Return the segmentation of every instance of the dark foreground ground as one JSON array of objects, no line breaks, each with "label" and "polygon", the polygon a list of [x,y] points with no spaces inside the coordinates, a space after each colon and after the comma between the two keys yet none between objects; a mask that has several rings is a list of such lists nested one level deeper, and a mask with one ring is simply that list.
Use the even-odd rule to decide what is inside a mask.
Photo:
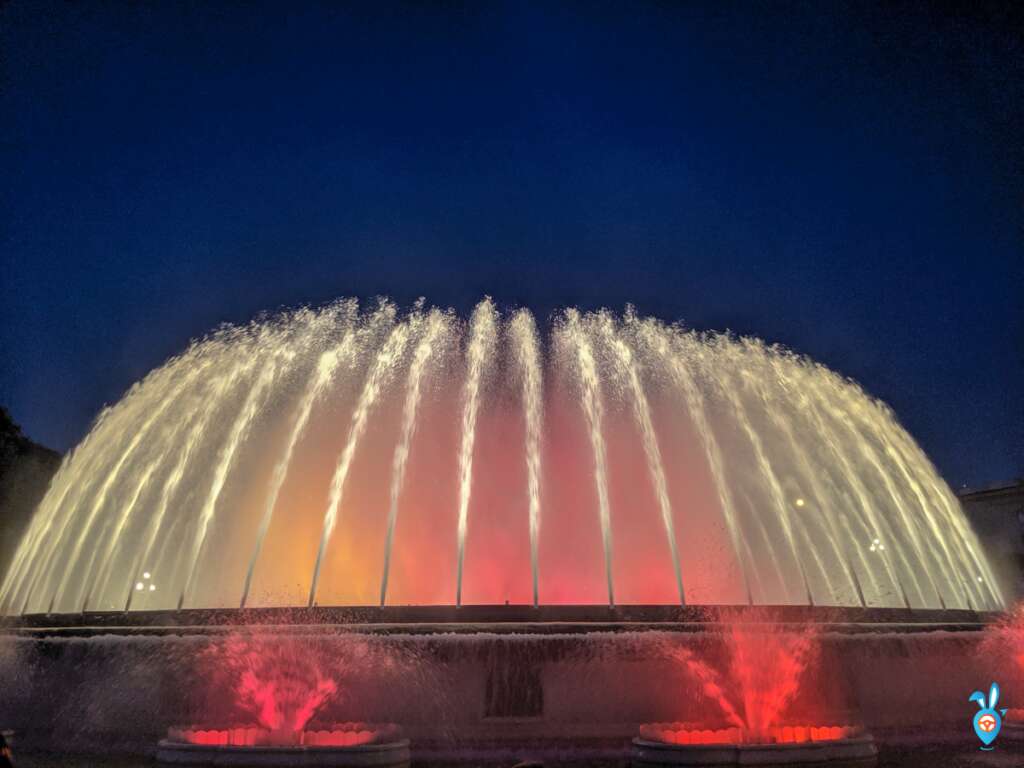
[{"label": "dark foreground ground", "polygon": [[[992,752],[983,752],[973,745],[947,746],[919,746],[910,748],[882,747],[877,764],[880,768],[1009,768],[1024,765],[1024,743],[998,743]],[[151,768],[164,765],[153,760],[112,757],[78,756],[37,752],[15,754],[17,768]],[[468,768],[475,765],[485,765],[489,768],[512,768],[516,761],[487,762],[476,760],[468,760],[463,762],[443,763],[422,763],[414,761],[410,768]],[[630,768],[629,761],[584,761],[550,762],[543,764],[549,768]],[[864,763],[852,763],[847,767],[864,766]],[[841,764],[834,764],[837,768],[841,768]],[[806,763],[801,768],[808,768]]]}]

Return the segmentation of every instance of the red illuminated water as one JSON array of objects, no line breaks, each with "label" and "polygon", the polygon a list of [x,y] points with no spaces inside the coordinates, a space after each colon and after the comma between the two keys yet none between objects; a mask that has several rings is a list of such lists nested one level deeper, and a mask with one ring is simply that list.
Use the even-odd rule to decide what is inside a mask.
[{"label": "red illuminated water", "polygon": [[680,646],[670,646],[668,653],[686,668],[688,673],[699,682],[701,692],[718,707],[731,728],[717,731],[695,730],[697,734],[717,733],[734,742],[768,742],[780,740],[781,719],[799,691],[802,677],[818,653],[817,629],[812,626],[794,629],[771,623],[766,615],[764,623],[726,621],[723,637],[726,657],[725,663],[717,666],[688,648]]},{"label": "red illuminated water", "polygon": [[[213,690],[222,689],[232,691],[235,709],[253,718],[263,733],[259,738],[262,743],[296,744],[301,742],[303,729],[324,706],[340,694],[347,667],[351,662],[354,648],[347,648],[343,654],[337,648],[329,649],[307,638],[239,634],[231,636],[206,652]],[[199,733],[221,733],[216,731],[195,731]],[[222,738],[208,735],[200,738]]]}]

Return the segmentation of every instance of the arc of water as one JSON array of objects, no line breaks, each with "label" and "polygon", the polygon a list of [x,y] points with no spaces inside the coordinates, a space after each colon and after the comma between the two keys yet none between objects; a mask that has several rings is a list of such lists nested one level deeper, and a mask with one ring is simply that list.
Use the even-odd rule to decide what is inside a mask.
[{"label": "arc of water", "polygon": [[594,476],[605,561],[605,567],[609,605],[615,606],[612,564],[612,540],[610,503],[607,484],[607,464],[603,430],[603,404],[599,378],[591,346],[576,309],[566,311],[566,331],[576,352],[577,370],[583,390],[583,410],[587,421],[590,441],[594,460]]},{"label": "arc of water", "polygon": [[53,595],[50,586],[54,574],[52,566],[58,553],[76,528],[71,523],[94,487],[106,474],[106,467],[118,460],[120,454],[110,449],[111,441],[116,445],[120,437],[134,434],[135,421],[147,405],[147,395],[151,388],[160,388],[172,380],[186,357],[173,359],[139,383],[132,386],[117,407],[104,408],[86,439],[64,461],[58,477],[53,482],[34,519],[35,531],[25,538],[23,549],[26,555],[20,566],[17,579],[11,579],[11,605],[21,602],[20,613],[24,613],[40,586],[44,595]]},{"label": "arc of water", "polygon": [[[1007,602],[989,561],[983,553],[981,544],[975,532],[970,529],[959,501],[942,480],[932,480],[939,487],[938,491],[940,500],[945,510],[945,516],[954,532],[954,544],[961,553],[962,560],[973,565],[977,573],[965,577],[965,581],[974,589],[976,577],[980,579],[988,599],[979,601],[979,607],[986,602],[990,610],[1001,611],[1006,610]],[[968,603],[969,608],[974,608]]]},{"label": "arc of water", "polygon": [[399,323],[392,331],[377,355],[370,373],[366,380],[350,424],[348,440],[336,466],[330,487],[328,503],[325,512],[320,540],[313,572],[308,602],[309,608],[314,605],[324,553],[334,530],[348,472],[357,447],[366,427],[367,421],[378,397],[402,355],[409,335],[408,323]]},{"label": "arc of water", "polygon": [[[948,547],[946,538],[936,526],[932,511],[932,505],[926,497],[913,468],[906,463],[903,454],[895,449],[887,432],[892,431],[889,425],[895,425],[895,419],[890,415],[882,414],[882,425],[876,423],[872,430],[869,422],[864,422],[864,427],[875,434],[883,452],[904,482],[923,517],[919,519],[906,508],[903,522],[911,536],[912,544],[921,564],[925,566],[926,572],[936,591],[941,609],[946,607],[942,592],[936,580],[937,575],[946,575],[946,586],[954,596],[959,591],[966,604],[970,605],[969,591],[963,582],[957,582],[957,565]],[[922,528],[926,524],[931,540],[926,542]],[[929,555],[937,567],[933,570],[926,565]],[[863,406],[857,405],[853,410],[855,418],[861,413]],[[937,554],[933,545],[937,542],[939,546]]]},{"label": "arc of water", "polygon": [[[51,597],[50,608],[63,602],[63,597],[71,584],[71,580],[76,571],[90,533],[105,505],[108,495],[120,477],[122,470],[134,456],[137,450],[168,409],[198,376],[202,369],[201,364],[189,368],[181,380],[152,407],[143,419],[141,424],[136,425],[127,445],[111,468],[106,472],[104,477],[81,526],[74,526],[78,535],[62,570],[63,575]],[[93,547],[89,565],[94,561],[97,551]],[[76,592],[84,585],[78,580],[74,588]]]},{"label": "arc of water", "polygon": [[686,366],[672,343],[671,333],[652,320],[646,320],[637,324],[637,331],[642,342],[655,353],[667,368],[675,386],[683,395],[688,414],[701,441],[716,490],[728,534],[741,575],[749,605],[754,602],[747,565],[742,553],[741,537],[731,494],[724,478],[723,461],[717,439],[708,420],[703,396]]},{"label": "arc of water", "polygon": [[[126,503],[122,503],[116,517],[108,521],[108,525],[101,529],[99,537],[105,544],[102,549],[98,546],[92,548],[92,554],[83,572],[84,595],[81,604],[81,611],[87,610],[97,584],[103,579],[108,567],[108,561],[143,492],[160,461],[162,454],[144,461],[141,466],[126,473],[130,479],[134,476],[134,484]],[[204,355],[195,365],[191,366],[183,378],[182,387],[173,395],[165,398],[152,413],[154,424],[163,423],[171,405],[180,410],[190,391],[202,377],[211,364],[210,355]],[[147,437],[150,429],[144,429]],[[87,536],[88,526],[83,536]]]},{"label": "arc of water", "polygon": [[[934,580],[933,569],[929,567],[923,546],[919,539],[915,523],[907,509],[908,501],[888,466],[895,457],[889,456],[889,463],[885,459],[884,439],[869,425],[860,424],[850,411],[835,414],[853,435],[861,455],[885,487],[887,498],[891,500],[902,524],[898,528],[887,516],[881,518],[892,540],[899,541],[901,533],[921,568],[917,568],[904,557],[905,568],[910,572],[911,580],[921,596],[922,602],[927,605],[917,574],[917,570],[922,570],[931,582],[941,604],[942,594]],[[849,384],[826,378],[835,391],[833,396],[841,403],[849,397]],[[855,411],[859,406],[855,403],[851,403]],[[874,443],[878,439],[881,449]]]},{"label": "arc of water", "polygon": [[[973,609],[971,594],[979,605],[986,604],[997,609],[1003,606],[1003,600],[996,581],[986,560],[979,556],[979,543],[968,533],[964,515],[958,509],[959,505],[933,465],[919,446],[913,445],[889,409],[883,404],[873,401],[865,395],[862,403],[857,403],[852,415],[865,429],[869,429],[912,490],[925,519],[931,539],[937,541],[950,567],[949,575],[961,577],[955,582],[960,586],[967,607]],[[987,596],[978,586],[973,575],[980,572],[985,574]],[[932,491],[930,499],[925,496],[924,485]],[[972,576],[964,577],[964,570],[971,570]],[[826,372],[831,380],[836,378],[832,372]]]},{"label": "arc of water", "polygon": [[279,495],[288,474],[295,448],[306,430],[314,407],[329,386],[339,365],[353,356],[355,345],[355,331],[349,328],[338,345],[322,353],[317,362],[301,399],[282,454],[275,466],[271,478],[263,513],[258,528],[254,547],[247,569],[240,601],[240,608],[245,608],[250,590],[255,569],[268,531],[271,524]]},{"label": "arc of water", "polygon": [[[925,453],[902,429],[897,426],[897,433],[906,444],[906,448],[910,455],[917,454],[922,470],[927,469],[927,482],[939,499],[946,523],[953,532],[953,545],[957,550],[963,567],[972,564],[975,571],[964,580],[976,590],[975,575],[983,578],[984,594],[980,589],[977,596],[982,599],[979,604],[986,602],[984,592],[987,593],[988,607],[993,610],[1005,610],[1006,600],[989,562],[983,553],[980,541],[969,525],[960,503]],[[942,526],[936,521],[936,535],[941,535]]]},{"label": "arc of water", "polygon": [[[778,513],[784,536],[790,553],[799,571],[809,604],[813,604],[814,600],[805,568],[797,550],[795,535],[789,510],[781,486],[759,435],[752,425],[746,408],[734,387],[723,382],[723,391],[730,403],[738,423],[753,451],[756,463],[762,478],[766,484],[774,507]],[[827,573],[818,553],[812,548],[811,553],[820,572]],[[728,340],[724,341],[719,340],[718,352],[725,351],[727,356],[733,352],[727,345],[723,350],[722,344],[732,344]],[[741,377],[745,374],[741,367],[736,373]]]},{"label": "arc of water", "polygon": [[128,571],[125,604],[125,611],[129,611],[135,594],[132,588],[144,563],[150,562],[170,505],[186,472],[193,454],[207,432],[215,414],[224,403],[234,385],[244,386],[249,375],[255,368],[258,358],[256,352],[247,343],[243,345],[238,354],[221,356],[216,362],[214,379],[209,384],[206,397],[198,402],[191,412],[183,417],[182,422],[191,426],[179,450],[177,462],[171,468],[162,485],[158,501],[153,513],[150,517],[142,537],[143,545],[139,547]]},{"label": "arc of water", "polygon": [[63,459],[28,527],[20,542],[0,588],[0,614],[7,615],[12,606],[17,603],[24,580],[29,572],[28,566],[34,559],[41,542],[54,524],[58,509],[71,486],[69,476],[73,473],[71,467],[81,462],[83,452],[88,452],[90,441],[95,438],[96,432],[101,431],[100,422],[110,410],[105,408],[97,424],[82,443]]},{"label": "arc of water", "polygon": [[436,308],[430,314],[426,321],[426,327],[415,349],[406,382],[406,395],[403,407],[401,436],[395,448],[392,466],[390,494],[380,596],[380,605],[385,606],[394,534],[397,522],[399,501],[404,482],[405,471],[411,448],[412,439],[415,433],[422,388],[421,384],[429,361],[446,327],[446,319]]},{"label": "arc of water", "polygon": [[[963,525],[963,516],[954,514],[947,502],[938,473],[924,454],[918,447],[917,462],[900,446],[902,430],[891,413],[883,406],[875,405],[878,416],[873,419],[864,406],[873,402],[864,395],[863,403],[851,402],[851,416],[861,424],[861,429],[867,429],[874,433],[882,449],[910,488],[925,519],[932,541],[937,542],[949,566],[950,587],[954,584],[953,578],[969,559],[973,561],[976,569],[984,568],[993,586],[995,581],[987,565],[976,556],[977,549],[956,536],[958,527]],[[953,532],[953,546],[958,549],[959,567],[949,547],[949,543],[922,488],[922,483],[929,483],[934,498],[944,505],[947,513],[945,523]],[[971,607],[970,593],[974,594],[976,599],[984,599],[973,579],[961,579],[957,584],[961,589],[967,606]],[[835,375],[828,371],[827,377],[834,382]],[[907,521],[911,525],[917,521]]]},{"label": "arc of water", "polygon": [[742,504],[737,503],[737,508],[743,506],[748,510],[750,535],[745,541],[746,550],[751,562],[756,562],[752,552],[756,547],[752,548],[753,534],[757,534],[772,565],[772,569],[780,586],[787,590],[787,576],[780,559],[775,545],[764,521],[764,516],[758,513],[761,507],[752,500],[750,493],[745,490],[740,489],[735,493]]},{"label": "arc of water", "polygon": [[[102,554],[96,561],[97,566],[92,578],[87,584],[81,610],[87,611],[94,595],[103,595],[109,583],[112,571],[115,554],[122,544],[124,532],[139,505],[140,500],[155,474],[166,458],[166,451],[161,450],[150,456],[144,467],[138,470],[134,487],[128,498],[127,503],[121,505],[120,513],[113,523],[112,530],[103,532],[101,538],[107,539]],[[193,407],[192,403],[198,392],[194,392],[191,397],[192,402],[182,402],[189,399],[186,391],[175,402],[175,409],[179,412],[172,425],[168,439],[164,441],[163,445],[173,444],[187,422],[187,418],[181,418],[182,413],[187,414]],[[197,367],[202,372],[208,370],[211,364],[210,355],[206,355]],[[201,381],[201,376],[197,376],[190,384],[190,389]]]},{"label": "arc of water", "polygon": [[[952,577],[955,573],[955,566],[946,545],[945,538],[940,535],[937,538],[941,551],[947,558],[948,569],[944,568],[938,559],[934,559],[937,569],[933,569],[928,566],[928,556],[936,557],[931,547],[926,547],[920,532],[917,518],[901,506],[899,510],[904,529],[908,532],[911,545],[920,565],[924,567],[925,572],[937,596],[940,607],[946,608],[941,589],[936,580],[936,572],[947,575],[947,586],[955,593],[957,589]],[[876,424],[872,430],[870,423],[863,423],[864,428],[875,434],[882,451],[889,458],[889,463],[903,479],[906,486],[924,516],[930,521],[931,516],[930,506],[915,478],[904,464],[902,457],[891,445]],[[854,404],[853,410],[855,414],[861,410],[860,405]],[[961,593],[965,598],[967,593]]]},{"label": "arc of water", "polygon": [[[807,390],[813,386],[813,382],[807,379],[805,369],[798,362],[772,360],[779,376],[788,384],[787,390],[797,404],[797,410],[809,423],[813,433],[820,437],[821,445],[832,461],[843,469],[842,477],[846,480],[853,499],[861,513],[861,517],[855,517],[865,538],[870,539],[878,529],[868,527],[864,520],[870,507],[867,491],[845,453],[837,446],[837,438],[818,412],[817,406],[807,394]],[[870,582],[873,596],[880,594],[882,589],[876,570],[869,563],[862,548],[854,546],[865,574]],[[845,536],[838,530],[839,522],[831,520],[838,537],[852,542],[857,541],[846,517],[837,515],[837,520],[841,520],[845,529]],[[825,470],[833,491],[829,498],[838,499],[842,493],[827,464]],[[883,558],[893,588],[903,592],[888,558]]]},{"label": "arc of water", "polygon": [[108,536],[103,556],[98,560],[99,566],[95,576],[87,587],[82,605],[82,612],[87,611],[94,595],[103,595],[109,581],[111,570],[111,563],[124,530],[137,507],[140,499],[147,488],[159,465],[159,460],[162,456],[153,461],[140,473],[133,493],[123,508],[123,512],[114,529]]},{"label": "arc of water", "polygon": [[533,603],[536,608],[539,604],[539,538],[541,519],[540,496],[540,447],[543,413],[542,388],[542,378],[536,326],[532,315],[527,310],[518,310],[510,322],[510,333],[513,339],[522,387],[522,398],[526,425],[525,458],[527,470],[527,487],[533,594]]},{"label": "arc of water", "polygon": [[651,481],[655,491],[669,548],[680,604],[686,605],[684,588],[672,514],[672,508],[668,493],[667,483],[656,433],[651,416],[649,403],[638,372],[638,365],[629,346],[616,331],[612,319],[605,313],[598,316],[600,334],[606,344],[610,347],[622,373],[626,376],[631,395],[632,409],[641,436]]},{"label": "arc of water", "polygon": [[[882,480],[888,497],[898,504],[901,497],[873,451],[847,414],[842,413],[834,407],[834,400],[840,400],[845,396],[840,385],[832,385],[827,393],[821,391],[816,387],[809,388],[810,395],[819,403],[815,410],[821,418],[834,421],[849,436],[853,449]],[[894,582],[899,589],[905,606],[910,609],[910,602],[906,587],[893,568],[892,560],[893,554],[900,559],[904,571],[910,576],[912,588],[923,598],[923,591],[917,579],[914,569],[902,547],[891,547],[883,554],[879,553],[886,568],[892,575]],[[887,537],[893,541],[898,541],[898,535],[895,529],[883,515],[876,514],[873,503],[865,502],[862,507],[867,516],[868,524],[875,534]],[[849,476],[852,482],[861,483],[859,476],[854,469],[853,474]]]},{"label": "arc of water", "polygon": [[200,560],[205,548],[209,530],[217,510],[221,494],[229,473],[233,467],[239,451],[281,372],[294,357],[294,349],[277,346],[288,343],[286,339],[274,339],[275,343],[268,360],[264,361],[256,382],[249,391],[243,405],[236,418],[226,441],[222,446],[209,491],[198,518],[191,549],[191,561],[177,607],[182,608],[192,589]]},{"label": "arc of water", "polygon": [[[850,585],[862,606],[866,607],[866,602],[861,585],[854,568],[848,548],[843,546],[844,540],[835,524],[830,510],[822,506],[821,502],[829,498],[801,440],[797,439],[790,422],[780,417],[778,408],[771,400],[771,395],[765,382],[769,380],[780,382],[788,381],[778,367],[779,357],[767,354],[762,346],[747,343],[743,346],[753,365],[766,366],[768,371],[774,373],[773,380],[766,376],[756,376],[747,381],[758,393],[759,398],[765,405],[765,412],[777,434],[781,435],[811,492],[812,498],[818,502],[818,507],[806,516],[806,522],[819,524],[825,533],[827,541],[850,581]],[[862,550],[858,549],[864,569],[869,569]],[[794,397],[794,393],[786,391],[788,397]]]},{"label": "arc of water", "polygon": [[50,540],[49,533],[54,528],[65,498],[73,486],[73,478],[77,477],[81,466],[90,462],[98,452],[93,449],[100,436],[105,433],[106,422],[111,411],[109,407],[103,410],[84,441],[63,459],[30,523],[27,532],[23,535],[0,590],[0,614],[6,614],[17,604],[27,581],[38,575],[38,567],[33,570],[31,566],[35,564],[44,543]]},{"label": "arc of water", "polygon": [[[833,436],[826,444],[844,469],[844,476],[852,489],[861,513],[857,519],[863,532],[867,533],[869,538],[886,534],[887,530],[875,510],[871,495],[860,476],[860,470],[853,466],[849,453],[833,443],[848,426],[827,411],[831,407],[827,400],[818,401],[823,395],[814,390],[810,390],[813,396],[807,400],[809,406],[807,412],[817,423],[822,425],[823,434],[828,434]],[[895,569],[890,551],[886,549],[885,554],[878,553],[889,580],[899,593],[906,608],[910,605],[906,589]],[[834,422],[840,430],[831,429],[827,422]],[[857,438],[853,435],[852,439],[855,443]],[[874,574],[875,570],[871,568],[870,573]],[[904,554],[900,552],[901,559]]]},{"label": "arc of water", "polygon": [[470,340],[466,355],[467,371],[462,397],[463,406],[459,458],[459,502],[457,532],[457,572],[456,607],[461,606],[465,546],[468,527],[468,516],[472,482],[473,456],[482,379],[491,357],[495,345],[497,321],[493,302],[488,298],[478,304],[472,315],[470,326]]}]

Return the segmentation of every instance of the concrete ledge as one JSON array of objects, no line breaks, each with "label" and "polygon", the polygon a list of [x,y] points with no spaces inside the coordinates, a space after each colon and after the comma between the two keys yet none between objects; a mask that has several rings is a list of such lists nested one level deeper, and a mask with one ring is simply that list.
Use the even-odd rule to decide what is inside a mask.
[{"label": "concrete ledge", "polygon": [[702,632],[722,620],[764,622],[768,616],[774,624],[817,624],[846,631],[921,631],[929,629],[976,630],[1002,616],[998,613],[957,610],[807,606],[675,606],[668,605],[602,606],[562,606],[478,605],[474,606],[417,606],[214,609],[96,612],[73,614],[38,614],[0,618],[0,632],[86,636],[111,633],[134,634],[222,633],[239,628],[273,627],[277,630],[360,631],[379,633],[492,632],[567,633],[652,628]]},{"label": "concrete ledge", "polygon": [[829,742],[818,742],[794,744],[762,744],[675,745],[635,738],[633,756],[634,762],[653,765],[686,766],[767,765],[819,764],[836,761],[862,761],[873,764],[877,756],[877,750],[873,738],[869,735],[860,737]]},{"label": "concrete ledge", "polygon": [[157,760],[164,763],[183,765],[248,766],[399,766],[408,764],[410,759],[409,741],[405,739],[397,742],[346,747],[294,746],[290,747],[260,746],[247,747],[198,745],[161,740],[158,745]]}]

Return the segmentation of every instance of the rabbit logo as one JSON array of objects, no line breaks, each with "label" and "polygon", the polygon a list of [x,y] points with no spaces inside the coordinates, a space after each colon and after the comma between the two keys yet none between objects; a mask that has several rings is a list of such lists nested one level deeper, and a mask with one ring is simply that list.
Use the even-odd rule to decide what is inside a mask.
[{"label": "rabbit logo", "polygon": [[1006,713],[1007,709],[997,710],[1000,692],[999,684],[992,682],[987,701],[984,692],[976,691],[969,696],[969,701],[974,701],[978,703],[980,710],[974,715],[973,726],[976,734],[983,744],[981,750],[989,750],[994,749],[990,745],[994,742],[1001,728],[1002,718]]}]

